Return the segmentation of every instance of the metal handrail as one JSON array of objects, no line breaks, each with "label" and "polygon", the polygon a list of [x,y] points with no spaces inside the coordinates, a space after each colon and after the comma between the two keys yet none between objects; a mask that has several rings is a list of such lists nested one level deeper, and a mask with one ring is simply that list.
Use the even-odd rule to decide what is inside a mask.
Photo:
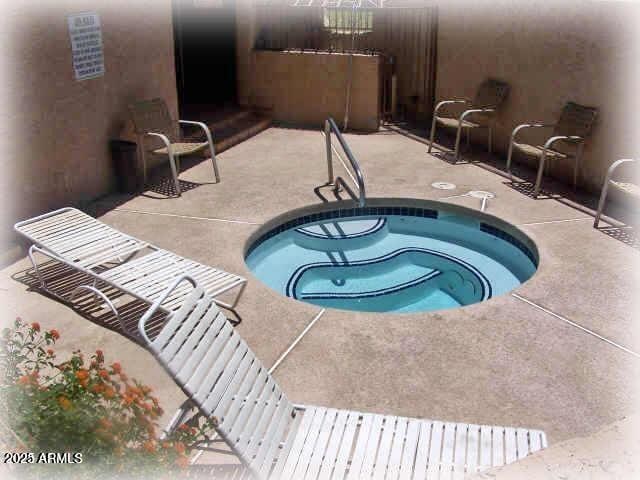
[{"label": "metal handrail", "polygon": [[[324,132],[326,143],[328,175],[328,184],[337,187],[341,186],[355,199],[357,199],[360,207],[364,207],[366,200],[364,177],[358,162],[351,151],[335,122],[330,116],[325,122]],[[335,152],[350,178],[359,191],[357,196],[340,175],[335,178],[333,168],[333,152]],[[335,149],[331,141],[331,134],[333,131],[349,161],[353,174],[340,155]]]}]

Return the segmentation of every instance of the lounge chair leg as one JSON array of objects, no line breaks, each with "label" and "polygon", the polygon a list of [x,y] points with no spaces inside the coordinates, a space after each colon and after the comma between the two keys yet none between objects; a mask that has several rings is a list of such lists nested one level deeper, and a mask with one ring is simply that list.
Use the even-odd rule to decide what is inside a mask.
[{"label": "lounge chair leg", "polygon": [[28,249],[28,256],[31,262],[35,272],[38,278],[41,288],[46,291],[47,287],[43,277],[39,269],[37,262],[36,262],[34,253],[39,250],[34,244]]},{"label": "lounge chair leg", "polygon": [[173,154],[170,150],[168,153],[169,161],[171,169],[177,196],[181,196],[181,192],[176,165]]},{"label": "lounge chair leg", "polygon": [[534,198],[537,198],[539,194],[541,185],[542,178],[544,170],[546,158],[546,151],[543,151],[543,153],[541,157],[537,174],[536,181],[534,187]]},{"label": "lounge chair leg", "polygon": [[428,153],[431,153],[435,135],[436,125],[436,118],[435,113],[432,120],[432,124],[431,128],[429,145],[428,149]]},{"label": "lounge chair leg", "polygon": [[217,162],[215,150],[215,146],[213,141],[212,136],[208,128],[205,131],[206,136],[209,147],[215,177],[216,183],[220,183],[220,177]]},{"label": "lounge chair leg", "polygon": [[458,126],[456,138],[454,154],[456,163],[458,162],[460,154],[460,144],[462,128],[462,122],[460,121]]},{"label": "lounge chair leg", "polygon": [[191,399],[188,399],[184,402],[183,402],[174,415],[163,431],[160,437],[161,440],[166,438],[169,435],[181,424],[188,413],[194,406],[194,405]]},{"label": "lounge chair leg", "polygon": [[599,223],[605,204],[608,191],[609,182],[609,178],[607,178],[603,186],[600,198],[598,204],[597,211],[595,216],[594,225],[593,223],[594,228],[598,228]]},{"label": "lounge chair leg", "polygon": [[509,144],[509,146],[506,164],[506,171],[509,176],[510,181],[514,182],[513,181],[513,176],[511,170],[511,166],[513,151],[513,141],[511,140]]},{"label": "lounge chair leg", "polygon": [[69,301],[73,302],[78,292],[82,290],[87,290],[95,294],[94,296],[101,298],[104,302],[109,308],[115,316],[118,321],[123,332],[128,336],[132,338],[135,338],[134,334],[128,330],[122,319],[119,314],[118,310],[108,297],[99,289],[95,286],[96,282],[94,280],[94,286],[88,285],[82,285],[75,288],[72,292]]},{"label": "lounge chair leg", "polygon": [[232,303],[228,303],[217,299],[214,299],[215,303],[221,306],[230,310],[233,310],[237,305],[245,289],[247,284],[247,280],[243,280],[243,282],[239,284],[240,288]]}]

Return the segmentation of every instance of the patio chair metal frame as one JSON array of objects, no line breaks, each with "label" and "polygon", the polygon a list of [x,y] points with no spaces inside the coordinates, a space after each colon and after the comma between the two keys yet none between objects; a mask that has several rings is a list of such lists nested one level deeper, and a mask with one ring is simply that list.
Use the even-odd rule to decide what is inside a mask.
[{"label": "patio chair metal frame", "polygon": [[[160,98],[137,102],[130,105],[129,110],[133,121],[135,132],[138,137],[138,143],[143,166],[144,183],[146,186],[147,174],[147,158],[146,137],[156,138],[162,143],[164,147],[151,150],[152,154],[167,155],[177,195],[181,197],[181,190],[178,178],[180,167],[180,156],[199,152],[208,147],[210,151],[216,183],[220,181],[220,177],[215,152],[215,147],[209,127],[205,123],[197,121],[183,120],[174,121],[171,117],[165,102]],[[172,141],[181,139],[179,125],[191,125],[199,127],[204,133],[206,137],[206,142],[186,142]]]},{"label": "patio chair metal frame", "polygon": [[[488,151],[492,154],[493,132],[497,110],[507,97],[509,90],[509,85],[502,81],[490,78],[480,85],[473,101],[466,99],[444,100],[436,104],[433,113],[428,152],[431,153],[434,142],[437,124],[441,123],[445,126],[457,128],[454,152],[455,162],[459,162],[460,154],[460,143],[462,131],[465,128],[467,145],[470,141],[470,129],[475,128],[488,128]],[[438,115],[443,106],[456,104],[463,104],[473,107],[463,111],[456,119],[452,117],[442,117]],[[468,120],[466,118],[472,115],[479,115],[485,117],[486,125]]]},{"label": "patio chair metal frame", "polygon": [[[543,174],[547,160],[564,159],[572,159],[574,163],[573,182],[574,190],[577,186],[580,163],[582,159],[586,139],[590,133],[597,116],[597,109],[572,102],[567,102],[563,109],[558,122],[554,124],[547,124],[539,122],[521,124],[515,127],[510,137],[506,168],[508,174],[513,182],[511,166],[514,147],[527,155],[539,158],[539,162],[533,194],[536,199],[540,192]],[[553,133],[540,147],[516,142],[516,137],[520,131],[530,128],[554,128]],[[562,152],[552,147],[559,142],[574,145],[576,149],[575,153]]]},{"label": "patio chair metal frame", "polygon": [[625,193],[632,195],[636,197],[640,197],[640,187],[634,184],[624,182],[620,182],[613,179],[613,174],[622,164],[634,163],[638,160],[632,159],[621,159],[616,161],[609,167],[603,184],[600,196],[593,226],[594,228],[598,228],[608,193],[609,187],[612,186]]},{"label": "patio chair metal frame", "polygon": [[[67,207],[16,223],[14,229],[33,243],[28,250],[28,257],[42,289],[60,300],[72,302],[81,291],[88,291],[104,301],[105,305],[113,312],[124,333],[131,337],[136,337],[124,323],[115,305],[97,284],[103,283],[144,302],[151,303],[164,291],[166,287],[177,275],[189,272],[204,282],[209,293],[216,298],[238,287],[238,291],[230,303],[215,299],[217,304],[234,312],[248,281],[240,276],[198,263],[123,233],[72,207]],[[67,298],[48,288],[45,278],[36,259],[37,254],[65,265],[93,279],[91,284],[77,286]],[[163,310],[169,312],[178,307],[185,292],[177,294],[162,305]],[[67,213],[78,218],[79,222],[57,222],[55,217]],[[132,258],[147,248],[151,253]]]},{"label": "patio chair metal frame", "polygon": [[[513,462],[545,447],[547,443],[545,433],[538,430],[434,421],[313,406],[295,405],[289,401],[269,372],[196,281],[188,275],[181,275],[138,321],[138,330],[148,349],[187,396],[187,400],[173,417],[164,433],[169,434],[183,422],[194,406],[197,414],[187,420],[188,424],[202,415],[211,421],[218,437],[222,439],[254,478],[284,480],[306,478],[355,480],[360,478],[431,479],[455,476]],[[188,283],[192,290],[184,299],[181,307],[169,314],[161,331],[152,339],[147,332],[146,325],[163,303],[183,283]]]}]

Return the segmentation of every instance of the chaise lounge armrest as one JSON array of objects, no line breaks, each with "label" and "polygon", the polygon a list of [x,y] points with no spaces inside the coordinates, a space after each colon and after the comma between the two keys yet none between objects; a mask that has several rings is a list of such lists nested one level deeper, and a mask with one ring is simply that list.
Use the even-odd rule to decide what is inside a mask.
[{"label": "chaise lounge armrest", "polygon": [[439,111],[443,106],[451,104],[467,104],[471,103],[470,100],[464,99],[453,99],[451,100],[445,100],[438,102],[434,110],[434,116],[436,116]]},{"label": "chaise lounge armrest", "polygon": [[556,126],[556,124],[547,124],[540,122],[536,122],[534,123],[527,123],[516,126],[512,132],[511,137],[511,142],[515,141],[516,135],[522,130],[530,128],[552,128]]},{"label": "chaise lounge armrest", "polygon": [[152,342],[147,335],[145,326],[147,321],[154,315],[169,296],[182,282],[187,281],[192,285],[194,289],[199,288],[195,280],[187,274],[183,274],[174,281],[152,305],[140,319],[138,323],[138,330],[143,339],[150,345]]}]

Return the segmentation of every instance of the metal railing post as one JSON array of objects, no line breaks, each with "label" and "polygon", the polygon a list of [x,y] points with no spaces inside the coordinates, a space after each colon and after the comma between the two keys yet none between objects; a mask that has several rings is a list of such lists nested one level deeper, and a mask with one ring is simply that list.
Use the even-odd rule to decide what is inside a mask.
[{"label": "metal railing post", "polygon": [[328,185],[334,185],[333,159],[332,156],[331,133],[331,127],[328,119],[327,121],[326,119],[324,129],[326,144],[327,167],[328,171]]},{"label": "metal railing post", "polygon": [[[360,207],[364,207],[366,200],[366,196],[364,178],[363,174],[357,161],[333,119],[330,116],[325,122],[325,129],[324,129],[327,151],[327,158],[329,181],[329,185],[342,186],[348,191],[353,198],[357,200]],[[358,189],[358,195],[356,196],[346,183],[340,176],[334,178],[333,165],[333,161],[331,137],[333,131],[349,161],[353,174],[349,169],[338,153],[336,153],[347,173],[354,184]]]}]

